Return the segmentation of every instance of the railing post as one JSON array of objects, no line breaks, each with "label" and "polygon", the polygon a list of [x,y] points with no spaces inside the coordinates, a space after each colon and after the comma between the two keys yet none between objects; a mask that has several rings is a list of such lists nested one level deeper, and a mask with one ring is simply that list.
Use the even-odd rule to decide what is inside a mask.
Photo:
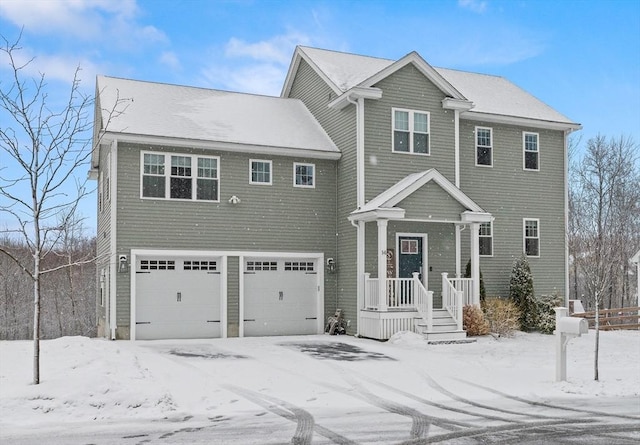
[{"label": "railing post", "polygon": [[427,291],[427,331],[432,333],[433,329],[433,291]]},{"label": "railing post", "polygon": [[419,274],[420,276],[419,272],[414,272],[412,273],[413,281],[411,284],[411,301],[413,305],[416,305],[417,289],[419,289],[417,285],[420,283]]},{"label": "railing post", "polygon": [[456,316],[457,328],[458,330],[462,330],[463,326],[463,315],[462,294],[464,294],[460,291],[456,291]]},{"label": "railing post", "polygon": [[[364,273],[364,307],[357,309],[364,309],[368,307],[372,307],[373,306],[372,301],[372,296],[370,291],[369,286],[370,273]],[[377,303],[376,306],[377,308]]]}]

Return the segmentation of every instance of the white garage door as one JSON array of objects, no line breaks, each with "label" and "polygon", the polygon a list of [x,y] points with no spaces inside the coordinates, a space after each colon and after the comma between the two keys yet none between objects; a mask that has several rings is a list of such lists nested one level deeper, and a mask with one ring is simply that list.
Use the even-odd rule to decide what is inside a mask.
[{"label": "white garage door", "polygon": [[318,333],[318,304],[319,298],[317,264],[317,259],[246,259],[244,266],[244,336],[283,335],[314,334]]},{"label": "white garage door", "polygon": [[218,258],[155,258],[139,258],[136,267],[135,323],[136,327],[136,339],[208,338],[221,336],[220,298],[220,275]]}]

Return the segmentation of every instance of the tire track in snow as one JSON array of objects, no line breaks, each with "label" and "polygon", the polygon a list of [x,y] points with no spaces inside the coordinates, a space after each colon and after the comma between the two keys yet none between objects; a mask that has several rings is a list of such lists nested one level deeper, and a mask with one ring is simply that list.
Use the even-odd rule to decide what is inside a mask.
[{"label": "tire track in snow", "polygon": [[312,442],[314,431],[340,445],[357,445],[357,443],[333,431],[319,425],[316,425],[313,417],[308,411],[284,401],[271,396],[264,395],[245,388],[238,387],[234,385],[224,385],[224,388],[241,396],[277,415],[291,421],[296,422],[297,426],[291,441],[295,445],[310,445]]},{"label": "tire track in snow", "polygon": [[508,394],[498,390],[466,381],[462,379],[455,379],[463,383],[476,387],[497,395],[520,402],[531,405],[554,409],[595,415],[600,416],[619,418],[633,420],[639,420],[640,416],[629,415],[604,412],[570,407],[557,405],[549,403],[532,400]]}]

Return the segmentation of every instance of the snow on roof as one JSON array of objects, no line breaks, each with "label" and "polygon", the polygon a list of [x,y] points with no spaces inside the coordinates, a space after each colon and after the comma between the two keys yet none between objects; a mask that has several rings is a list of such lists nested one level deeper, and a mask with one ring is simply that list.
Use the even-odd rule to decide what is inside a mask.
[{"label": "snow on roof", "polygon": [[[532,95],[503,77],[441,68],[434,68],[441,76],[470,101],[474,103],[474,108],[466,113],[484,113],[563,123],[572,123],[572,121]],[[313,64],[337,87],[343,92],[361,84],[381,71],[393,64],[394,60],[385,59],[306,47],[299,47],[300,51],[306,55]]]},{"label": "snow on roof", "polygon": [[117,99],[131,99],[124,113],[111,121],[107,127],[108,132],[195,140],[244,144],[260,146],[309,150],[340,153],[338,149],[302,102],[298,100],[239,93],[102,76],[97,77],[97,86],[103,122],[108,118],[108,114]]}]

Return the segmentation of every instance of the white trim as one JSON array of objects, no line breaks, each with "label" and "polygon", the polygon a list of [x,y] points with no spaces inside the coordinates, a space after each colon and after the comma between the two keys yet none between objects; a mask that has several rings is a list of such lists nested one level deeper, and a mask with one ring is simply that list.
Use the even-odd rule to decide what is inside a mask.
[{"label": "white trim", "polygon": [[[522,244],[523,252],[527,258],[541,258],[541,237],[540,218],[523,218],[522,229]],[[526,252],[526,239],[538,239],[538,255],[528,255]],[[526,221],[536,221],[537,237],[526,237]]]},{"label": "white trim", "polygon": [[[273,171],[273,166],[271,160],[257,159],[251,158],[249,160],[249,184],[256,185],[272,185]],[[253,162],[260,163],[265,163],[269,165],[269,182],[253,181]]]},{"label": "white trim", "polygon": [[[427,111],[401,108],[392,107],[392,126],[391,143],[392,153],[417,155],[426,156],[431,156],[431,150],[430,113]],[[396,120],[396,112],[403,112],[408,114],[408,117],[409,151],[405,151],[395,150],[395,136],[396,128],[395,124]],[[414,134],[426,134],[427,138],[427,142],[426,153],[419,153],[415,152],[414,141]],[[419,114],[426,115],[427,119],[427,132],[417,132],[415,129],[415,114]],[[405,130],[396,130],[400,132]]]},{"label": "white trim", "polygon": [[118,173],[117,169],[118,147],[118,140],[111,142],[109,149],[113,154],[110,160],[110,174],[111,200],[109,205],[110,209],[110,224],[109,269],[109,318],[110,338],[115,341],[117,333],[117,294],[116,290],[117,286],[117,251],[117,216],[118,200],[117,189]]},{"label": "white trim", "polygon": [[323,150],[302,148],[273,146],[215,141],[209,141],[197,139],[179,138],[143,135],[135,134],[106,132],[103,136],[109,140],[117,140],[124,142],[139,144],[156,145],[168,146],[178,148],[187,148],[191,149],[196,148],[207,150],[213,150],[230,152],[291,157],[300,157],[317,159],[336,160],[340,159],[341,153],[337,147],[333,150]]},{"label": "white trim", "polygon": [[[164,152],[160,151],[140,150],[139,181],[139,194],[140,199],[147,200],[184,201],[200,202],[219,203],[221,194],[221,165],[220,156],[216,156],[197,154],[190,154],[179,152]],[[164,156],[164,175],[146,175],[157,177],[165,177],[165,186],[164,197],[155,197],[143,196],[144,160],[145,154]],[[171,198],[171,159],[173,156],[191,158],[191,174],[190,178],[192,183],[191,198]],[[197,199],[197,179],[217,180],[217,200],[211,200]],[[216,170],[217,178],[198,178],[198,159],[204,159],[215,159],[217,163]]]},{"label": "white trim", "polygon": [[[474,135],[475,145],[474,143],[475,151],[475,166],[480,167],[493,167],[494,163],[494,153],[493,132],[493,128],[484,126],[476,126],[474,130]],[[478,130],[488,130],[490,133],[490,144],[488,147],[490,150],[490,164],[478,164],[478,147],[479,149],[478,140]],[[488,146],[481,146],[486,148]]]},{"label": "white trim", "polygon": [[396,278],[398,277],[399,271],[399,267],[400,245],[399,246],[400,237],[407,237],[422,238],[422,282],[426,290],[428,290],[429,261],[428,254],[428,233],[423,233],[396,232],[395,246],[396,250],[396,256],[395,260]]},{"label": "white trim", "polygon": [[[297,188],[315,188],[316,184],[317,172],[316,165],[312,163],[308,163],[294,162],[293,165],[293,186]],[[297,166],[303,166],[307,167],[311,166],[313,170],[312,181],[312,185],[296,184],[297,177],[296,170]]]},{"label": "white trim", "polygon": [[[523,131],[522,134],[522,156],[523,162],[522,166],[524,171],[540,171],[541,164],[540,147],[540,138],[539,133],[535,132]],[[526,153],[537,153],[537,160],[536,164],[537,168],[534,169],[530,168],[526,168]],[[536,150],[534,151],[530,150],[526,150],[526,135],[536,135]]]},{"label": "white trim", "polygon": [[480,249],[479,247],[478,253],[479,257],[484,258],[494,257],[494,226],[493,221],[487,221],[489,222],[484,222],[480,223],[479,230],[481,229],[482,224],[489,224],[491,235],[489,236],[483,236],[479,233],[478,238],[479,236],[479,240],[483,238],[490,238],[491,242],[491,255],[484,255],[480,253]]},{"label": "white trim", "polygon": [[460,124],[460,109],[454,109],[454,173],[454,185],[458,188],[460,188]]},{"label": "white trim", "polygon": [[575,131],[583,128],[580,124],[568,122],[558,122],[541,120],[537,119],[486,113],[485,113],[472,110],[462,113],[461,117],[466,120],[478,121],[494,123],[528,127],[563,131],[570,130]]},{"label": "white trim", "polygon": [[238,337],[244,337],[244,291],[244,274],[245,256],[241,254],[238,258],[238,287],[239,291],[238,296],[239,299],[238,304],[239,308],[238,323]]},{"label": "white trim", "polygon": [[356,86],[342,94],[328,104],[329,109],[341,110],[347,106],[355,100],[368,99],[376,100],[382,98],[382,92],[379,88],[371,87],[364,88]]}]

